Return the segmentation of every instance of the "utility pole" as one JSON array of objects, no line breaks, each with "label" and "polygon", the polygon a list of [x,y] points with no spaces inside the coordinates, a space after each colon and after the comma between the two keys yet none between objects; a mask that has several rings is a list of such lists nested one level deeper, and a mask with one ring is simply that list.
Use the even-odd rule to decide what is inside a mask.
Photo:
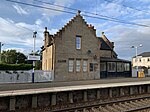
[{"label": "utility pole", "polygon": [[[35,57],[35,44],[36,36],[37,32],[35,30],[33,33],[33,54]],[[35,60],[33,60],[33,65],[32,78],[32,83],[34,83],[34,79],[35,71]]]},{"label": "utility pole", "polygon": [[0,43],[0,64],[2,62],[1,59],[1,53],[2,49],[1,51],[3,45],[4,45],[1,41]]}]

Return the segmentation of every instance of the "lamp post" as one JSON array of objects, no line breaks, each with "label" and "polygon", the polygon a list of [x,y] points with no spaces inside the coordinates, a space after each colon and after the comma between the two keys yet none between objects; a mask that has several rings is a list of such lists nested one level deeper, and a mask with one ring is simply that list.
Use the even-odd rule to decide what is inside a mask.
[{"label": "lamp post", "polygon": [[4,45],[1,41],[0,44],[0,64],[1,62],[1,53],[2,49],[1,51],[3,45]]},{"label": "lamp post", "polygon": [[136,55],[135,59],[137,63],[136,68],[137,76],[138,78],[138,48],[144,46],[141,44],[138,46],[131,46],[131,48],[135,48],[135,51]]},{"label": "lamp post", "polygon": [[[35,30],[33,33],[33,54],[35,57],[35,44],[36,36],[37,32]],[[34,83],[34,79],[35,71],[35,60],[33,60],[33,65],[32,78],[32,83]]]}]

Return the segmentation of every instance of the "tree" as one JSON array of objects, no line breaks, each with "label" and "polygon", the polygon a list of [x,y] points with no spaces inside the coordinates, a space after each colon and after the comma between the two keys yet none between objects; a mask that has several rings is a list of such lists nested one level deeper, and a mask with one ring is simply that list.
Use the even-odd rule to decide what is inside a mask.
[{"label": "tree", "polygon": [[16,50],[10,49],[12,50],[3,51],[2,54],[2,63],[11,64],[18,64],[25,63],[26,57],[23,53],[17,52]]}]

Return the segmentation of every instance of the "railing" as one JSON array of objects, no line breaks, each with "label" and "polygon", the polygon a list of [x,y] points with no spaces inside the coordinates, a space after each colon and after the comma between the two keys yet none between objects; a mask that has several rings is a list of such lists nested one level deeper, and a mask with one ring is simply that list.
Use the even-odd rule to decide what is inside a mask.
[{"label": "railing", "polygon": [[[0,71],[0,83],[27,83],[32,82],[32,70],[28,70],[30,71]],[[35,76],[34,74],[35,81],[33,82],[44,82],[53,81],[54,79],[54,71],[47,71],[39,70],[35,70]]]}]

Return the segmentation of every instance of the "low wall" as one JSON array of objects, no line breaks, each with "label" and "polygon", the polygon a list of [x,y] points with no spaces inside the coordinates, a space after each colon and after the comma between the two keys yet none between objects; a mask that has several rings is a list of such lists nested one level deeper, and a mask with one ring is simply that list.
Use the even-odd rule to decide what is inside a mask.
[{"label": "low wall", "polygon": [[[0,83],[25,83],[32,82],[32,70],[28,70],[30,71],[0,71]],[[42,82],[53,81],[54,77],[54,75],[53,71],[49,71],[35,70],[34,75],[34,82]]]}]

